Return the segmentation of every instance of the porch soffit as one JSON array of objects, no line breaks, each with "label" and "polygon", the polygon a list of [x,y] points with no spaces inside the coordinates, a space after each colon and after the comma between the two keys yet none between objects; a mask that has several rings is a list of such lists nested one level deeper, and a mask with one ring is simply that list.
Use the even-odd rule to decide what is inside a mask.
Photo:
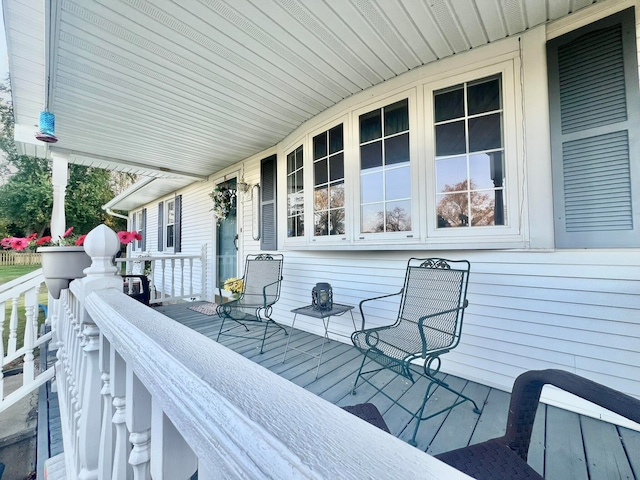
[{"label": "porch soffit", "polygon": [[45,106],[47,59],[49,58],[48,108],[56,115],[57,150],[78,152],[70,161],[102,163],[112,169],[138,168],[139,173],[173,172],[197,176],[209,175],[278,143],[299,125],[345,98],[422,65],[510,36],[542,23],[556,19],[596,2],[589,0],[323,0],[191,0],[187,2],[130,0],[52,0],[50,12],[42,7],[42,0],[3,0],[16,122],[37,128],[39,111]]}]

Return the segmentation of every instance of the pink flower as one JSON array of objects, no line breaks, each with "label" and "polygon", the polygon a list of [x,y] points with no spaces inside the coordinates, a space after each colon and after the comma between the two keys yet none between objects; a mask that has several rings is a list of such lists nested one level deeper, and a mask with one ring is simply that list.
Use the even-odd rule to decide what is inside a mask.
[{"label": "pink flower", "polygon": [[63,237],[64,238],[68,237],[72,232],[74,228],[75,227],[70,227],[64,232]]},{"label": "pink flower", "polygon": [[15,238],[15,237],[11,239],[11,248],[12,248],[17,251],[21,251],[28,247],[29,245],[27,238]]},{"label": "pink flower", "polygon": [[131,232],[125,231],[121,231],[117,233],[117,234],[122,244],[128,244],[132,241],[133,241],[135,237],[133,233]]},{"label": "pink flower", "polygon": [[132,233],[134,236],[135,240],[140,241],[142,240],[142,236],[141,233],[137,232],[138,231],[133,231]]},{"label": "pink flower", "polygon": [[11,244],[13,237],[7,237],[0,240],[0,246],[1,246],[6,249],[7,249],[11,248]]},{"label": "pink flower", "polygon": [[42,237],[36,241],[36,245],[39,246],[50,242],[51,240],[51,236],[44,236]]},{"label": "pink flower", "polygon": [[27,237],[27,241],[31,241],[36,239],[37,237],[37,233],[35,233],[31,234],[31,235]]},{"label": "pink flower", "polygon": [[84,243],[85,239],[87,235],[85,234],[83,235],[82,235],[76,240],[75,245],[76,246],[82,246]]}]

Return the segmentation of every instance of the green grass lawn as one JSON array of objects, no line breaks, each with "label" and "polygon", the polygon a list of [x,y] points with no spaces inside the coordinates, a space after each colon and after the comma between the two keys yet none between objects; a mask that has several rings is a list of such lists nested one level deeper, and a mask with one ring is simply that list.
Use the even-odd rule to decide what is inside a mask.
[{"label": "green grass lawn", "polygon": [[[0,285],[1,285],[40,268],[40,265],[15,265],[13,266],[4,266],[0,267]],[[17,349],[23,346],[25,322],[26,318],[24,304],[24,296],[20,296],[18,307]],[[3,337],[3,344],[6,352],[8,341],[10,325],[9,326],[12,306],[10,301],[6,303],[4,312],[0,311],[0,316],[4,315],[5,323]],[[38,303],[46,305],[47,303],[48,292],[44,283],[40,289],[38,297]],[[38,308],[38,327],[45,321],[44,312]]]}]

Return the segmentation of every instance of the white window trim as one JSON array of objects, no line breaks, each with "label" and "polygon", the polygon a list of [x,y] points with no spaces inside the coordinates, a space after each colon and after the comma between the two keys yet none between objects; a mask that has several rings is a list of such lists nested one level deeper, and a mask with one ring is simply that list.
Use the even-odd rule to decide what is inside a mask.
[{"label": "white window trim", "polygon": [[[452,242],[477,243],[480,238],[483,242],[492,240],[497,241],[515,241],[522,240],[522,218],[520,218],[520,174],[522,167],[520,151],[522,143],[521,135],[522,123],[516,119],[521,118],[521,107],[516,101],[516,79],[515,71],[517,59],[492,66],[474,70],[469,72],[424,85],[425,138],[426,172],[426,203],[428,211],[426,224],[428,240]],[[435,91],[467,82],[492,76],[497,74],[502,74],[504,158],[506,185],[506,225],[457,228],[437,228],[435,169],[435,133],[433,115],[433,96]]]},{"label": "white window trim", "polygon": [[[142,220],[142,209],[132,212],[132,231],[140,232],[139,227]],[[131,252],[142,252],[142,246],[138,247],[139,241],[133,240],[131,243]],[[146,232],[143,233],[146,234]]]}]

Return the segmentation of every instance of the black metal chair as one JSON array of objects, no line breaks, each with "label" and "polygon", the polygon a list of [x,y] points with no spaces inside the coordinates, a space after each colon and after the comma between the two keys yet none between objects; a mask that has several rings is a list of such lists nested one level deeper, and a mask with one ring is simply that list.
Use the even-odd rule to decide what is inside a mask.
[{"label": "black metal chair", "polygon": [[123,281],[123,292],[138,301],[148,306],[150,305],[150,285],[149,280],[146,275],[122,274]]},{"label": "black metal chair", "polygon": [[[354,394],[360,379],[368,383],[377,391],[417,419],[413,434],[409,444],[416,445],[415,439],[420,422],[451,409],[467,401],[474,405],[474,412],[480,414],[480,409],[472,399],[453,389],[437,376],[441,363],[440,356],[452,350],[459,344],[462,327],[464,311],[468,303],[466,297],[470,265],[468,261],[454,261],[438,258],[419,259],[413,257],[408,261],[403,289],[399,293],[363,300],[360,304],[362,319],[362,329],[353,333],[351,337],[353,344],[365,355],[355,380],[353,390]],[[429,381],[422,403],[417,411],[412,411],[401,404],[391,395],[370,380],[373,375],[384,369],[389,369],[415,383],[417,377],[424,376]],[[365,329],[365,316],[363,308],[365,303],[397,296],[401,296],[397,318],[392,325]],[[425,405],[433,392],[433,386],[446,389],[457,395],[457,400],[450,406],[430,415],[424,416]],[[362,371],[368,359],[378,363],[373,370]],[[423,364],[421,369],[413,362],[418,360]]]},{"label": "black metal chair", "polygon": [[[279,299],[282,279],[283,255],[279,254],[260,254],[256,255],[248,255],[246,259],[244,276],[237,281],[242,284],[242,291],[237,299],[218,305],[217,314],[222,320],[216,341],[223,335],[234,337],[246,338],[246,335],[226,333],[241,326],[249,333],[246,323],[251,322],[264,323],[264,329],[260,351],[263,354],[265,340],[278,332],[277,330],[267,336],[267,331],[270,324],[288,335],[287,331],[281,326],[271,319],[272,307]],[[232,320],[236,324],[224,331],[226,320]]]},{"label": "black metal chair", "polygon": [[539,479],[543,478],[527,464],[528,452],[535,418],[542,389],[545,384],[553,385],[559,388],[607,409],[640,424],[640,400],[575,374],[561,370],[549,369],[525,372],[516,379],[512,391],[505,435],[484,442],[437,455],[436,458],[479,480],[498,480]]}]

